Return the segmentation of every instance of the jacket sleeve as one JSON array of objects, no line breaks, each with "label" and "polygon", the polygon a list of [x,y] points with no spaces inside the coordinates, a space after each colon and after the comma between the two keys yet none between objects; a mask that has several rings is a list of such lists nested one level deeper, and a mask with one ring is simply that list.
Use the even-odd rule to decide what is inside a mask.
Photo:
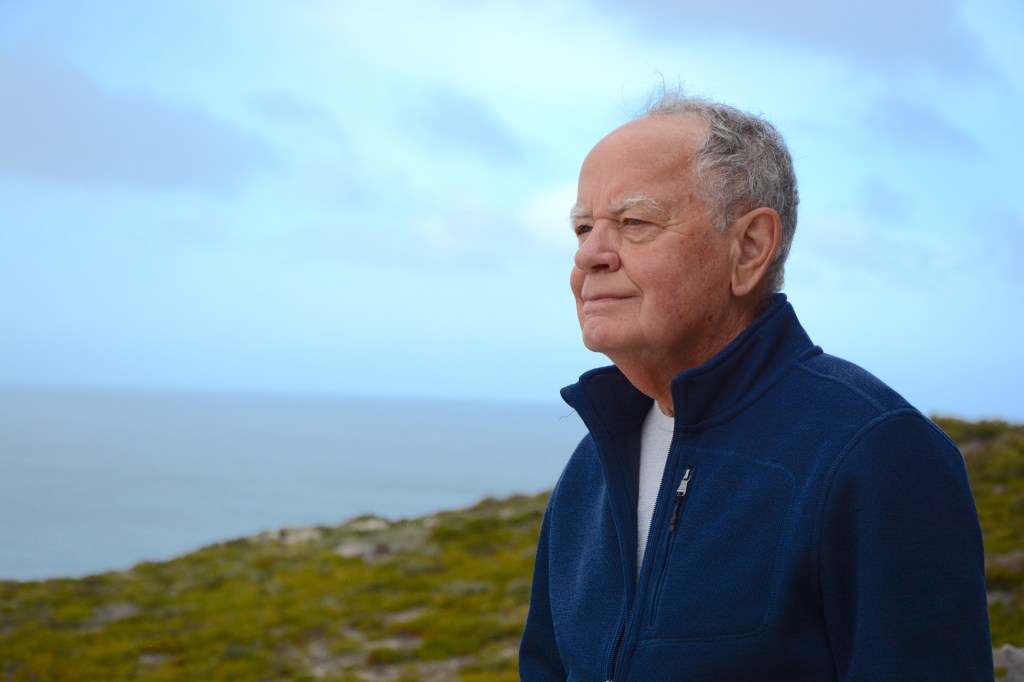
[{"label": "jacket sleeve", "polygon": [[910,410],[881,417],[864,428],[834,461],[821,506],[818,566],[822,605],[838,677],[844,682],[920,679],[935,682],[967,682],[993,679],[992,653],[987,612],[982,539],[963,458],[951,441],[933,424],[918,413]]},{"label": "jacket sleeve", "polygon": [[536,556],[529,611],[520,646],[519,663],[520,679],[524,682],[565,682],[567,676],[559,655],[554,630],[551,610],[548,573],[549,529],[551,512],[550,503],[542,525]]}]

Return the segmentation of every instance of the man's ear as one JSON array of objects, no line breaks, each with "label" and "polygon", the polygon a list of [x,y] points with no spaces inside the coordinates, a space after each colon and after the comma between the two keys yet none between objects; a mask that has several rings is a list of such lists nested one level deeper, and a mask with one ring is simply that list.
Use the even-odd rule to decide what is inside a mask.
[{"label": "man's ear", "polygon": [[732,230],[735,240],[734,258],[731,285],[733,294],[738,297],[746,296],[759,288],[780,246],[782,231],[780,218],[775,210],[767,207],[761,207],[750,211],[742,216],[733,223]]}]

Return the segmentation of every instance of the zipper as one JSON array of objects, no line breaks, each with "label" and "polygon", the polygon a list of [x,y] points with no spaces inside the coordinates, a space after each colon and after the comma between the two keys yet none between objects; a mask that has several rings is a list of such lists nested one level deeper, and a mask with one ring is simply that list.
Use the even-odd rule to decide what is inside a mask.
[{"label": "zipper", "polygon": [[[638,575],[638,582],[634,599],[627,612],[625,620],[621,623],[618,635],[614,643],[608,669],[607,682],[613,682],[623,654],[623,646],[629,624],[632,623],[637,601],[640,597],[640,583]],[[675,503],[669,529],[669,551],[677,528],[693,472],[693,468],[686,468],[675,494]],[[654,598],[651,604],[657,604],[665,566],[668,561],[668,550],[667,550],[658,575],[658,579],[654,584]],[[656,508],[648,535],[649,545],[654,521],[657,516]],[[645,565],[650,561],[651,554],[645,550]],[[650,614],[653,621],[654,608]],[[642,573],[643,565],[637,569]]]},{"label": "zipper", "polygon": [[[639,565],[637,569],[637,578],[633,602],[628,609],[625,618],[620,625],[619,631],[614,643],[608,669],[607,682],[613,682],[620,662],[620,656],[625,638],[627,625],[631,622],[637,599],[639,595],[640,579],[644,565]],[[657,507],[655,509],[648,527],[647,539],[649,543],[657,514]],[[645,548],[643,563],[649,563],[649,554]],[[659,491],[664,483],[664,471],[658,486]]]},{"label": "zipper", "polygon": [[684,473],[676,492],[674,509],[670,524],[670,534],[674,534],[677,527],[683,504],[692,475],[693,469],[687,468]]},{"label": "zipper", "polygon": [[[649,553],[645,550],[645,557],[642,565],[637,567],[637,583],[634,587],[634,597],[625,614],[625,619],[621,621],[619,631],[614,643],[609,662],[606,682],[614,682],[615,677],[623,655],[624,643],[629,627],[633,623],[636,605],[639,600],[641,588],[641,580],[644,566],[650,563]],[[682,501],[686,494],[686,489],[692,474],[692,468],[687,468],[675,496],[676,501],[670,528],[670,540],[674,535],[674,531],[678,521]],[[668,458],[666,460],[666,467],[659,485],[659,491],[664,481],[664,476],[667,471],[672,452],[676,444],[678,432],[674,432],[670,442]],[[656,502],[650,525],[648,529],[648,543],[649,545],[654,523],[658,516],[658,503]],[[660,575],[659,580],[655,585],[656,595],[660,590]],[[668,557],[662,565],[662,573],[666,562]]]},{"label": "zipper", "polygon": [[618,664],[618,661],[625,635],[626,625],[629,614],[633,610],[631,608],[627,614],[627,620],[623,620],[620,625],[619,631],[613,647],[608,669],[607,682],[613,682]]},{"label": "zipper", "polygon": [[675,504],[669,528],[669,533],[667,545],[654,588],[649,615],[649,622],[652,626],[656,623],[657,608],[660,598],[660,594],[664,580],[664,576],[673,548],[679,523],[687,498],[688,489],[693,477],[693,467],[685,469],[675,495]]}]

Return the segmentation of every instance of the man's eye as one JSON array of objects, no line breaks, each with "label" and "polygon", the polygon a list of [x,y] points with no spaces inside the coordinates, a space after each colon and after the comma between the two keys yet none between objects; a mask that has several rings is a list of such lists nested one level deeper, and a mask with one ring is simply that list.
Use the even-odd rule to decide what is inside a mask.
[{"label": "man's eye", "polygon": [[637,218],[624,218],[621,223],[625,226],[641,226],[647,224],[647,221]]},{"label": "man's eye", "polygon": [[585,225],[577,225],[574,229],[577,236],[582,236],[592,230],[592,226],[583,224]]}]

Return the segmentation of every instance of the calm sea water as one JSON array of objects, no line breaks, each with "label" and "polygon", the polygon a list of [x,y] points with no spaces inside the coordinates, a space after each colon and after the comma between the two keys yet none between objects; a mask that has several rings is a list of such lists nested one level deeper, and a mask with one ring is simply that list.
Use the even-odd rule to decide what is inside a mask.
[{"label": "calm sea water", "polygon": [[285,526],[335,524],[363,513],[401,519],[471,504],[484,497],[537,492],[552,486],[583,431],[579,418],[564,404],[539,405],[435,402],[390,399],[94,390],[20,389],[0,388],[0,578],[21,580],[82,575],[128,567],[140,561],[166,559],[208,544]]}]

